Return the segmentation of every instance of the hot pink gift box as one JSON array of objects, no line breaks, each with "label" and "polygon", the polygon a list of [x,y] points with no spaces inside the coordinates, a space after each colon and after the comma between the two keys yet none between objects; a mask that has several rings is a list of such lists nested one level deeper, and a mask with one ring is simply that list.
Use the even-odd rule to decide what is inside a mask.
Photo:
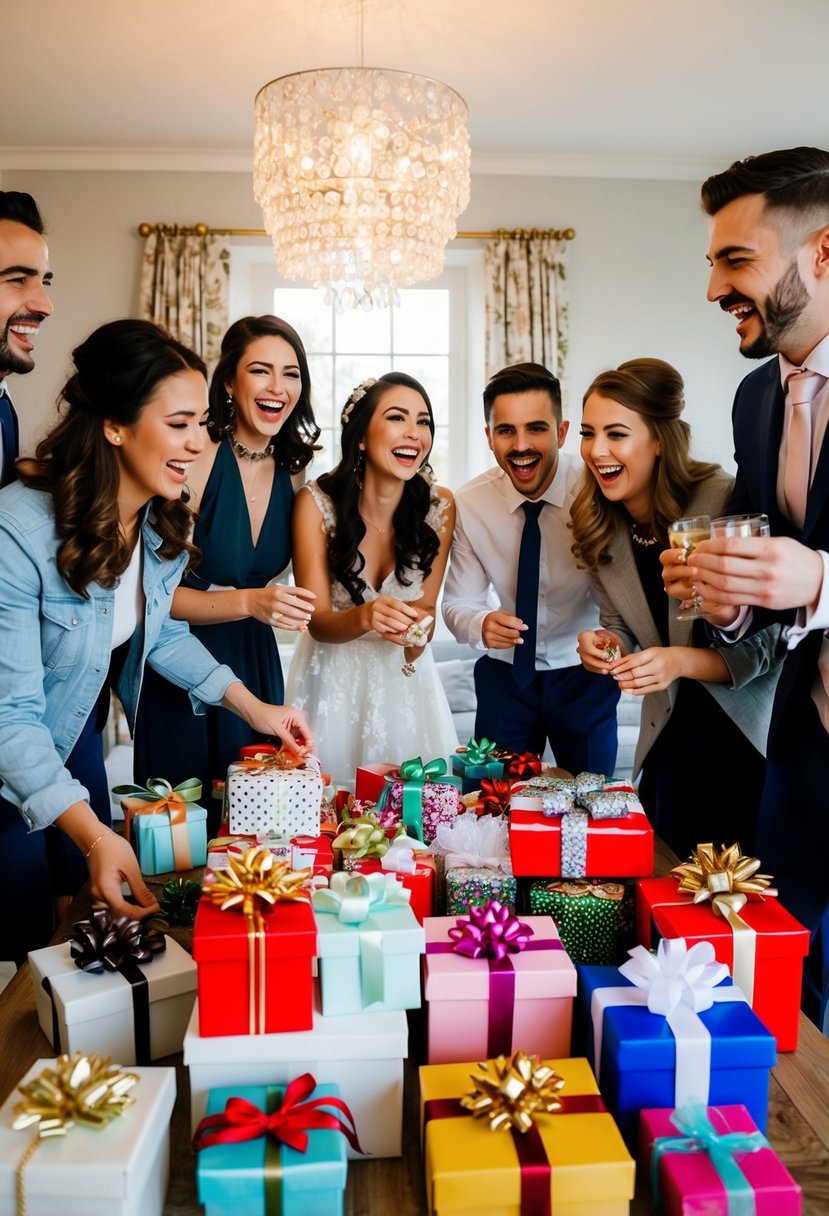
[{"label": "hot pink gift box", "polygon": [[528,949],[508,954],[500,963],[486,958],[473,959],[454,952],[448,930],[458,923],[457,917],[427,917],[424,921],[426,952],[423,963],[428,1026],[427,1063],[432,1064],[457,1063],[511,1054],[518,1049],[545,1059],[570,1056],[572,1009],[577,986],[576,970],[562,945],[553,918],[546,916],[520,918],[533,932]]},{"label": "hot pink gift box", "polygon": [[[725,1186],[706,1151],[665,1151],[659,1164],[659,1185],[663,1216],[729,1216],[729,1201]],[[754,1191],[755,1216],[800,1216],[802,1205],[801,1189],[772,1148],[768,1146],[752,1151],[735,1151],[734,1160]],[[651,1158],[654,1140],[663,1137],[680,1138],[684,1135],[671,1120],[672,1109],[642,1109],[640,1120],[640,1161],[650,1180]],[[731,1132],[753,1133],[758,1130],[746,1107],[740,1104],[706,1108],[708,1118],[719,1135]]]}]

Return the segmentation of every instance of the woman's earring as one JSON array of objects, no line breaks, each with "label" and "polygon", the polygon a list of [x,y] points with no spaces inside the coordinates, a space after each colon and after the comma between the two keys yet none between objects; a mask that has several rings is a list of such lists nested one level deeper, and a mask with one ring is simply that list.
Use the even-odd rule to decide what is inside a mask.
[{"label": "woman's earring", "polygon": [[363,477],[364,473],[366,456],[365,451],[361,449],[358,453],[354,468],[355,481],[359,490],[363,488]]},{"label": "woman's earring", "polygon": [[236,409],[234,400],[231,394],[228,394],[226,401],[226,422],[223,429],[225,434],[233,434],[234,426],[236,415]]}]

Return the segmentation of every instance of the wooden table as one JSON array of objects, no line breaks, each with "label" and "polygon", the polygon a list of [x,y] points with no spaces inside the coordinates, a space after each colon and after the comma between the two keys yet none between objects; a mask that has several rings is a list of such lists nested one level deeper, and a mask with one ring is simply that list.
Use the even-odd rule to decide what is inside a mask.
[{"label": "wooden table", "polygon": [[[829,1211],[829,1042],[803,1014],[798,1051],[782,1055],[771,1074],[768,1138],[803,1190],[803,1216],[826,1216]],[[373,1216],[392,1211],[398,1216],[422,1216],[427,1210],[418,1134],[419,1112],[417,1067],[422,1034],[421,1013],[410,1012],[410,1057],[405,1063],[403,1157],[349,1163],[344,1216]],[[4,1049],[0,1055],[0,1102],[4,1101],[34,1060],[54,1055],[38,1024],[32,983],[26,965],[18,972],[0,996],[0,1032]],[[172,1122],[172,1157],[171,1180],[163,1216],[195,1216],[203,1210],[196,1200],[194,1156],[190,1146],[189,1079],[180,1054],[155,1063],[176,1066],[178,1091]],[[630,1216],[642,1216],[651,1211],[647,1186],[640,1179]],[[663,848],[658,851],[656,873],[665,873],[676,860]],[[83,905],[70,910],[70,921],[82,914]],[[65,934],[58,934],[56,940],[65,940]]]}]

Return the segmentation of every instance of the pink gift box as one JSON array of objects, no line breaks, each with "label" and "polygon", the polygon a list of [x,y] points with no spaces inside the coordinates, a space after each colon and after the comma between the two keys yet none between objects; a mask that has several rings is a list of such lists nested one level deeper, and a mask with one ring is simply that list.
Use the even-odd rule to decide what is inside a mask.
[{"label": "pink gift box", "polygon": [[473,1059],[482,1060],[520,1050],[546,1059],[570,1056],[572,1012],[577,986],[576,970],[561,943],[553,918],[545,916],[520,918],[534,931],[527,950],[509,954],[500,962],[483,958],[475,959],[453,952],[449,930],[459,922],[457,917],[427,917],[424,921],[426,952],[423,962],[428,1028],[427,1060],[428,1064],[459,1063]]},{"label": "pink gift box", "polygon": [[[663,1152],[658,1168],[659,1189],[664,1216],[729,1216],[729,1201],[725,1185],[707,1151],[668,1151]],[[754,1192],[755,1216],[800,1216],[802,1205],[801,1189],[772,1148],[768,1146],[752,1151],[735,1151],[732,1157]],[[683,1134],[671,1120],[672,1109],[642,1109],[640,1120],[640,1161],[650,1181],[651,1161],[654,1141],[662,1137],[683,1138]],[[708,1118],[719,1136],[732,1132],[754,1133],[758,1130],[745,1105],[724,1105],[706,1108]]]}]

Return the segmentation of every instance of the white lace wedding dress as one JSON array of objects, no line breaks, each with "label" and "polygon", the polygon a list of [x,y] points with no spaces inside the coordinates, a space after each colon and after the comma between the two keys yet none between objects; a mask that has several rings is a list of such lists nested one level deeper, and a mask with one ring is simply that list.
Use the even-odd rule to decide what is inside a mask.
[{"label": "white lace wedding dress", "polygon": [[[318,643],[307,633],[299,637],[287,679],[285,702],[306,711],[316,738],[318,755],[324,772],[330,773],[335,786],[353,790],[357,765],[372,763],[398,764],[420,755],[424,764],[438,757],[448,760],[459,743],[450,708],[429,647],[416,661],[414,676],[403,675],[404,651],[373,632],[341,644]],[[377,590],[368,585],[363,593],[366,602],[385,594],[409,602],[420,597],[422,577],[414,570],[409,587],[400,584],[392,570]],[[330,499],[313,480],[306,486],[323,515],[325,531],[330,535],[335,525],[335,507]],[[332,609],[341,610],[354,606],[345,588],[335,579],[331,585]],[[435,498],[426,519],[434,529],[440,528],[444,506]]]}]

